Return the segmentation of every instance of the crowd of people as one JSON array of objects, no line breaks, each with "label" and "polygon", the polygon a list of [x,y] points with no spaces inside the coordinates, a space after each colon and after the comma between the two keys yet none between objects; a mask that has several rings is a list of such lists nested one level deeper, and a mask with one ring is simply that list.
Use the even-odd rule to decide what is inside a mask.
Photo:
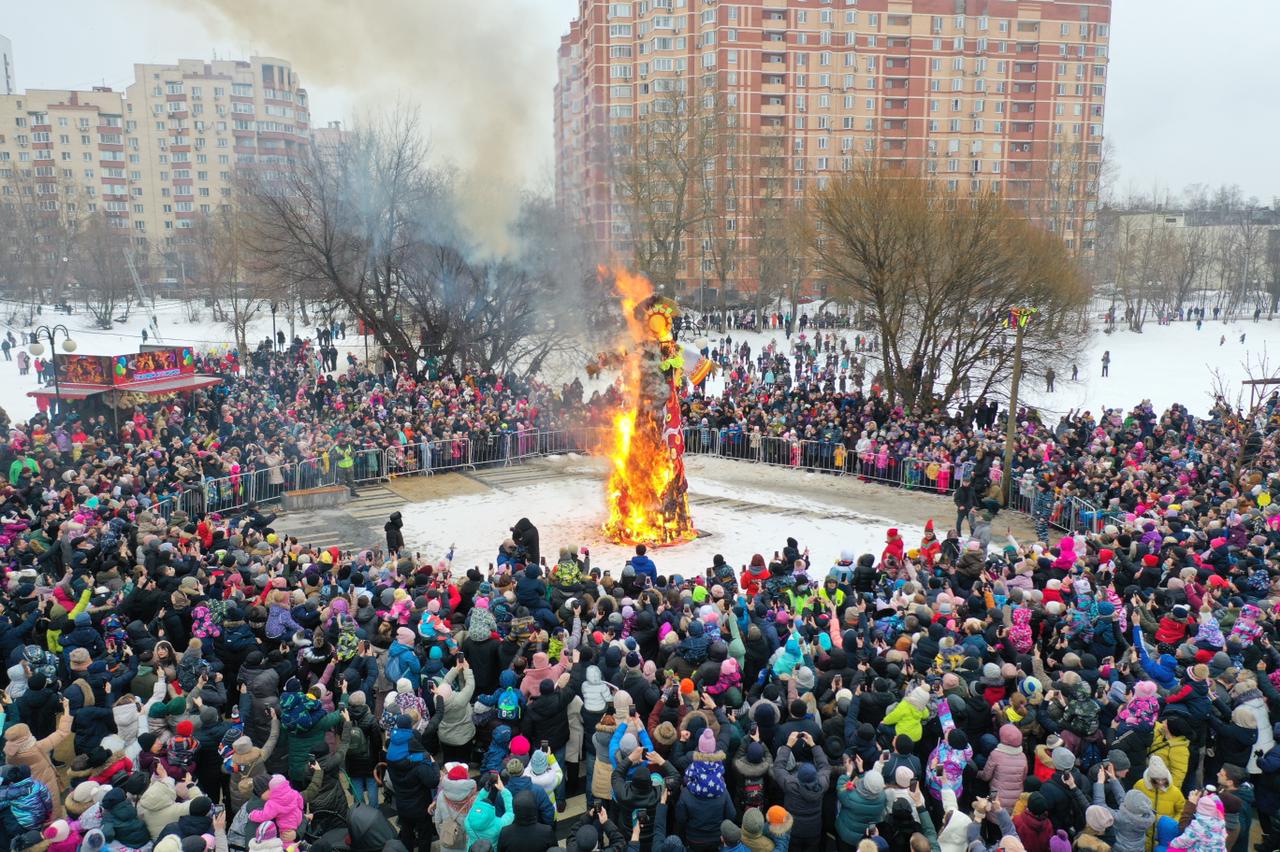
[{"label": "crowd of people", "polygon": [[[600,566],[575,542],[540,542],[535,515],[494,536],[495,567],[453,565],[448,554],[413,555],[394,516],[386,522],[387,551],[305,547],[259,511],[191,513],[171,507],[173,495],[306,457],[355,466],[360,451],[463,437],[470,442],[604,416],[605,400],[489,374],[428,376],[352,363],[330,376],[307,344],[262,349],[245,375],[230,352],[200,364],[226,382],[190,398],[141,407],[116,430],[106,416],[46,415],[4,426],[0,457],[4,589],[0,596],[4,764],[0,771],[0,846],[25,850],[399,849],[753,852],[1027,850],[1031,852],[1280,849],[1280,670],[1274,605],[1280,598],[1280,509],[1274,423],[1243,423],[1223,404],[1201,419],[1182,409],[1070,414],[1051,427],[1027,411],[1012,472],[1005,474],[977,409],[907,413],[871,390],[820,388],[804,377],[846,354],[820,333],[781,352],[735,352],[752,377],[716,397],[690,397],[687,415],[726,441],[792,434],[843,449],[843,458],[932,458],[953,475],[956,523],[911,544],[891,529],[883,553],[812,554],[795,538],[726,553],[696,576],[675,576],[640,545],[625,566]],[[1042,511],[1036,542],[991,535],[1004,475],[1036,495],[1086,494],[1108,511],[1090,534],[1059,536]],[[770,368],[802,377],[767,383]]]}]

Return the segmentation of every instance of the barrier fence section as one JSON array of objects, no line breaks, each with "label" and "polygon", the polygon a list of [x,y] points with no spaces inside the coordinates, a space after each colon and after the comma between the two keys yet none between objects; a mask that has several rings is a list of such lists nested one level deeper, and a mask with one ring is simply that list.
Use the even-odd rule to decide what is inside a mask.
[{"label": "barrier fence section", "polygon": [[[972,468],[972,462],[953,463],[914,457],[900,458],[882,451],[857,453],[837,442],[806,440],[694,426],[684,428],[685,454],[711,456],[765,465],[819,471],[926,493],[949,494]],[[474,440],[467,436],[355,451],[349,480],[354,484],[380,481],[401,476],[430,475],[452,471],[507,466],[534,458],[571,453],[592,454],[610,445],[611,430],[594,426],[570,429],[493,433]],[[334,457],[316,457],[213,479],[160,499],[153,509],[167,520],[179,508],[190,517],[209,512],[227,512],[280,500],[285,492],[347,483],[348,478]],[[1054,502],[1049,520],[1051,526],[1072,532],[1099,532],[1110,517],[1088,501],[1072,496]],[[1014,484],[1008,508],[1034,515],[1037,472],[1023,470]]]}]

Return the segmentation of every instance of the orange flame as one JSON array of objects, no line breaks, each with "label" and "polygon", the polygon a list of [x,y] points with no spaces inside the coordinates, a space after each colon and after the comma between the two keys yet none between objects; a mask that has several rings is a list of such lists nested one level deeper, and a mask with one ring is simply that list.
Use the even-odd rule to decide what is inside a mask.
[{"label": "orange flame", "polygon": [[603,529],[609,540],[619,543],[663,546],[692,540],[698,536],[689,515],[683,464],[683,441],[678,405],[673,405],[672,395],[678,392],[678,369],[674,381],[662,375],[657,364],[667,356],[661,353],[662,344],[672,345],[670,324],[664,316],[651,323],[636,316],[634,308],[654,293],[649,279],[624,270],[600,268],[601,278],[612,277],[621,297],[621,305],[633,343],[626,358],[622,409],[614,415],[613,446],[608,455],[612,466],[606,490],[608,516]]}]

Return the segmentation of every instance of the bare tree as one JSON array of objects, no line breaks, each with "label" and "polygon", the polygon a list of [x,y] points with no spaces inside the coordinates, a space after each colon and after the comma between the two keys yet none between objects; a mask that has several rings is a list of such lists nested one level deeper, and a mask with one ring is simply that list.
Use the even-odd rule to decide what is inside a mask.
[{"label": "bare tree", "polygon": [[66,289],[71,279],[69,261],[82,225],[82,217],[74,199],[75,185],[70,181],[36,175],[31,166],[6,167],[0,170],[0,232],[6,236],[0,249],[0,275],[11,298],[25,306],[24,316],[12,318],[29,324],[38,306],[63,303],[67,298]]},{"label": "bare tree", "polygon": [[246,178],[247,247],[252,251],[256,268],[286,284],[295,298],[318,291],[340,302],[365,325],[386,351],[406,360],[416,349],[411,331],[398,318],[404,303],[405,265],[418,252],[436,206],[441,178],[426,165],[427,147],[421,135],[416,113],[399,109],[388,122],[355,130],[343,143],[323,152],[315,151],[280,181],[268,182],[255,175]]},{"label": "bare tree", "polygon": [[188,270],[199,292],[211,300],[215,320],[224,324],[232,331],[243,364],[247,365],[250,350],[246,329],[267,305],[265,277],[275,274],[271,268],[253,269],[249,266],[253,259],[246,248],[245,220],[236,210],[222,207],[218,212],[198,215],[182,240],[188,245],[192,266]]},{"label": "bare tree", "polygon": [[614,194],[624,210],[635,267],[668,296],[675,296],[676,282],[685,277],[687,241],[700,235],[708,211],[700,197],[704,178],[715,159],[718,132],[717,103],[714,92],[700,93],[683,77],[655,79],[650,85],[668,88],[650,104],[649,114],[632,118],[610,149],[610,167]]},{"label": "bare tree", "polygon": [[886,389],[909,406],[949,405],[969,377],[984,393],[995,392],[1008,380],[1013,364],[1012,348],[1004,344],[1005,322],[1014,308],[1029,307],[1037,309],[1035,329],[1024,338],[1024,368],[1034,371],[1065,363],[1079,347],[1079,315],[1088,300],[1088,286],[1059,238],[1019,215],[995,195],[949,193],[918,176],[867,161],[817,194],[814,205],[816,269],[827,278],[837,299],[865,302],[880,340]]},{"label": "bare tree", "polygon": [[81,232],[69,259],[70,273],[78,285],[80,299],[99,328],[110,329],[119,312],[127,316],[136,291],[129,265],[131,258],[140,277],[146,276],[148,268],[146,253],[137,251],[127,230],[116,225],[114,219],[102,213],[94,213],[83,221]]}]

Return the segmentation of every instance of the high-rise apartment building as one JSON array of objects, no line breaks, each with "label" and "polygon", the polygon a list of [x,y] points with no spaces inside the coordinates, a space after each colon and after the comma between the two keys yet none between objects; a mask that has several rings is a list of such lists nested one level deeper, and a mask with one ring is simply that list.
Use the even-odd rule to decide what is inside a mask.
[{"label": "high-rise apartment building", "polygon": [[15,93],[16,87],[11,41],[0,34],[0,95],[7,95]]},{"label": "high-rise apartment building", "polygon": [[[561,41],[555,105],[558,199],[593,226],[596,239],[625,257],[632,237],[615,188],[614,162],[634,123],[649,121],[688,94],[724,113],[726,126],[748,141],[738,147],[734,227],[746,238],[762,193],[778,191],[794,201],[867,158],[925,173],[953,190],[995,190],[1062,235],[1070,248],[1085,252],[1092,247],[1094,205],[1102,153],[1111,0],[630,0],[581,0],[579,15]],[[683,285],[708,277],[707,261],[687,245]],[[751,274],[742,269],[740,286],[749,290]]]},{"label": "high-rise apartment building", "polygon": [[200,213],[214,213],[223,205],[230,205],[238,173],[251,168],[267,179],[296,163],[311,139],[307,95],[286,61],[254,56],[248,60],[182,60],[172,65],[135,65],[135,81],[122,93],[99,87],[91,91],[37,90],[0,97],[0,203],[14,203],[22,194],[36,197],[41,208],[79,214],[105,213],[133,235],[136,242],[166,251]]}]

